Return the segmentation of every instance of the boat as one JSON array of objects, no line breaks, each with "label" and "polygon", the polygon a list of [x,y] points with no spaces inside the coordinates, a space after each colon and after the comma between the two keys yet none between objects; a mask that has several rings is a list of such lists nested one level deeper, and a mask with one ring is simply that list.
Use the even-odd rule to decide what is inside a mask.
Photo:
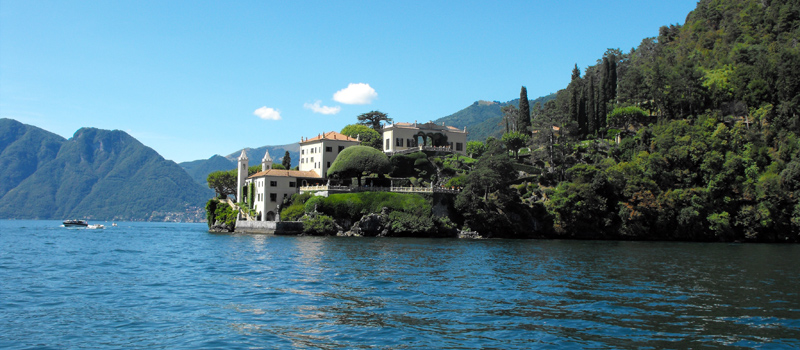
[{"label": "boat", "polygon": [[63,226],[66,227],[86,227],[89,225],[87,221],[83,220],[67,220],[63,221]]},{"label": "boat", "polygon": [[86,229],[103,229],[105,228],[104,225],[100,224],[90,224],[92,225],[87,225]]}]

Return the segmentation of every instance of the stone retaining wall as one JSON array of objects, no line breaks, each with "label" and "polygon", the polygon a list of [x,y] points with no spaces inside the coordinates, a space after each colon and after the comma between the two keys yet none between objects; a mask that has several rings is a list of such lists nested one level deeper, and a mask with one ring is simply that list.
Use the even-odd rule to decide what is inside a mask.
[{"label": "stone retaining wall", "polygon": [[280,222],[268,221],[245,221],[237,220],[235,232],[244,233],[274,234],[277,235],[292,235],[301,234],[303,229],[303,223],[298,221],[284,221]]}]

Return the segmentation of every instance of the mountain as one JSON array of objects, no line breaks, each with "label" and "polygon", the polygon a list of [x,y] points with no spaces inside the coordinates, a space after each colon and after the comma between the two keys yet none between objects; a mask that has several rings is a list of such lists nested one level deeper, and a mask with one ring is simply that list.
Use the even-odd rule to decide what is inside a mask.
[{"label": "mountain", "polygon": [[208,174],[216,171],[236,169],[238,163],[220,155],[214,155],[211,158],[179,163],[179,164],[192,178],[195,182],[206,187],[207,182],[206,182]]},{"label": "mountain", "polygon": [[26,125],[14,120],[5,118],[0,120],[0,170],[0,199],[9,191],[16,187],[26,178],[33,174],[40,165],[48,162],[55,158],[61,146],[66,140],[62,137],[38,128]]},{"label": "mountain", "polygon": [[[179,163],[180,166],[193,178],[195,182],[205,187],[208,174],[215,171],[228,170],[236,169],[241,150],[239,150],[224,157],[219,155],[215,155],[208,159],[198,160]],[[291,160],[291,167],[299,166],[299,153],[300,147],[298,142],[293,144],[270,146],[264,146],[257,148],[244,148],[248,157],[250,166],[259,165],[267,150],[268,150],[275,164],[280,164],[287,150],[289,151]]]},{"label": "mountain", "polygon": [[[471,105],[451,115],[433,121],[438,124],[444,123],[459,128],[467,128],[469,141],[484,141],[487,137],[492,136],[496,138],[500,138],[504,131],[502,108],[509,105],[519,106],[519,99],[515,99],[510,101],[501,103],[497,101],[476,101]],[[556,94],[548,94],[550,95],[540,97],[534,100],[529,101],[531,107],[538,102],[543,105],[548,101],[555,99]]]},{"label": "mountain", "polygon": [[78,218],[101,220],[191,220],[203,218],[202,208],[207,198],[213,195],[212,191],[199,185],[177,164],[167,160],[126,133],[118,130],[111,131],[92,128],[81,128],[69,140],[65,140],[43,130],[8,119],[2,119],[0,138],[4,147],[0,160],[0,164],[14,164],[12,172],[7,168],[0,168],[0,178],[16,179],[16,185],[5,192],[0,199],[0,218],[23,219],[55,219]]}]

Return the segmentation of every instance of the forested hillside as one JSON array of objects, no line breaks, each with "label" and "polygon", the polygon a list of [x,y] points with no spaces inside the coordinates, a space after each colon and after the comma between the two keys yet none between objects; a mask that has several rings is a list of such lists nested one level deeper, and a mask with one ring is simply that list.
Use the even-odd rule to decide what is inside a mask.
[{"label": "forested hillside", "polygon": [[26,178],[35,172],[39,166],[55,158],[61,146],[66,140],[62,137],[38,128],[23,124],[11,119],[0,119],[0,170],[0,199],[9,191],[16,187]]},{"label": "forested hillside", "polygon": [[40,129],[4,118],[1,139],[5,146],[0,157],[0,163],[11,165],[0,169],[1,178],[15,180],[4,184],[16,184],[0,197],[0,218],[29,219],[56,219],[77,218],[107,220],[184,220],[203,219],[201,207],[211,191],[197,184],[176,163],[164,159],[153,150],[143,145],[124,132],[85,128],[78,130],[69,141]]},{"label": "forested hillside", "polygon": [[545,208],[555,236],[598,238],[783,241],[800,241],[800,72],[800,1],[702,0],[688,16],[685,25],[662,26],[657,37],[644,39],[639,46],[627,52],[609,48],[593,66],[573,70],[571,83],[552,100],[531,111],[533,127],[530,162],[545,169],[532,196],[542,198],[535,205]]}]

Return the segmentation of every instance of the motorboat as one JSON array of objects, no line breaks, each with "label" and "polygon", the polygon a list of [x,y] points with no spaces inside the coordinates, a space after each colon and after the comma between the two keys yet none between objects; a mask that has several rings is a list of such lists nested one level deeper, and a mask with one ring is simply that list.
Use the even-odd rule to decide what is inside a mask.
[{"label": "motorboat", "polygon": [[84,220],[67,220],[63,221],[63,226],[66,227],[85,227],[89,226],[88,222]]}]

